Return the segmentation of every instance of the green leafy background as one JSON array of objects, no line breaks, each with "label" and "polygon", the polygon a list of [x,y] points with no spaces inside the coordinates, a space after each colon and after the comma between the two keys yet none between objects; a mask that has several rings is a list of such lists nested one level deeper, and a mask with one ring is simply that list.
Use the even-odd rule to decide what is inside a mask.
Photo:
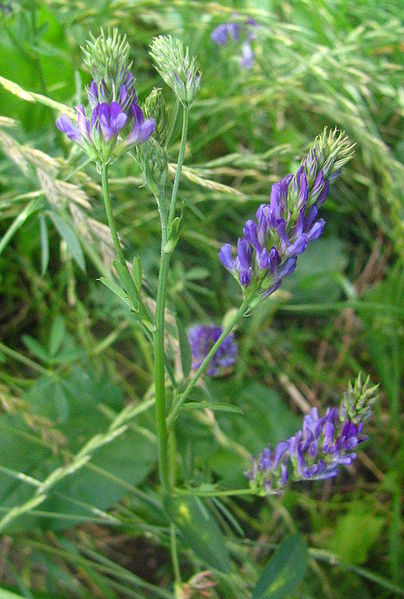
[{"label": "green leafy background", "polygon": [[[34,497],[35,483],[72,463],[79,450],[98,434],[106,436],[115,418],[127,409],[141,409],[125,421],[125,430],[93,452],[89,461],[54,485],[43,502],[19,516],[6,529],[0,545],[1,597],[173,597],[173,587],[169,553],[169,528],[173,521],[180,531],[180,558],[184,582],[196,572],[209,569],[215,584],[212,597],[272,597],[386,598],[404,595],[401,502],[403,456],[401,402],[404,358],[403,325],[404,258],[403,13],[401,0],[229,1],[156,0],[76,2],[17,0],[0,5],[0,76],[42,96],[28,101],[0,84],[0,114],[16,122],[0,122],[0,516]],[[184,331],[194,323],[224,321],[240,301],[238,288],[218,262],[220,244],[237,240],[246,219],[267,199],[272,182],[296,168],[309,143],[326,126],[343,128],[357,145],[356,157],[333,187],[323,211],[327,224],[323,237],[309,248],[279,295],[262,305],[235,331],[240,350],[236,367],[221,378],[205,380],[194,392],[177,425],[177,478],[206,489],[245,488],[249,456],[297,431],[306,407],[337,405],[349,379],[363,370],[380,386],[381,398],[368,429],[370,440],[354,467],[332,482],[295,485],[282,498],[179,498],[165,507],[159,495],[156,434],[152,407],[153,355],[146,335],[120,298],[98,280],[111,278],[109,247],[98,223],[105,223],[97,172],[54,127],[59,112],[49,107],[46,97],[73,107],[84,99],[90,74],[83,68],[80,45],[101,27],[118,26],[130,41],[140,103],[154,86],[161,86],[170,111],[175,101],[154,70],[147,49],[153,36],[162,33],[180,36],[197,56],[203,73],[201,89],[191,113],[189,138],[180,193],[185,208],[181,239],[173,259],[169,283],[171,349],[167,352],[177,379],[190,368]],[[140,255],[147,292],[153,296],[158,273],[159,223],[156,204],[143,184],[139,166],[129,155],[110,169],[114,210],[129,261]],[[258,19],[261,27],[253,44],[257,62],[250,72],[239,68],[236,45],[220,49],[209,41],[213,27],[230,19],[233,12]],[[41,187],[41,173],[74,186],[73,197]],[[169,149],[169,162],[176,162],[180,133],[178,122]],[[32,148],[45,154],[33,158]]]}]

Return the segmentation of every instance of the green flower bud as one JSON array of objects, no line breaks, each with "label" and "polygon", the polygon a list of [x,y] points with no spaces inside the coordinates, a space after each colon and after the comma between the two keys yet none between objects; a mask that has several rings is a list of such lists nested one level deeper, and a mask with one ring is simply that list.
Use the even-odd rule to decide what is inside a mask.
[{"label": "green flower bud", "polygon": [[144,106],[144,114],[146,118],[154,118],[156,125],[154,133],[154,137],[162,147],[165,145],[167,134],[167,126],[168,122],[167,115],[167,111],[161,88],[153,88],[148,97],[146,98]]},{"label": "green flower bud", "polygon": [[118,101],[120,92],[121,85],[125,84],[127,88],[128,93],[131,93],[134,85],[133,77],[130,73],[130,69],[132,64],[129,58],[130,54],[130,47],[127,41],[126,35],[121,35],[115,27],[112,31],[108,30],[107,35],[101,28],[101,34],[96,38],[90,33],[90,39],[82,49],[84,56],[84,61],[88,66],[97,85],[102,82],[105,95],[104,102]]},{"label": "green flower bud", "polygon": [[371,386],[369,375],[363,384],[361,374],[359,374],[353,385],[351,381],[341,403],[340,418],[347,418],[356,424],[365,421],[372,415],[374,406],[379,396],[378,389],[379,385]]},{"label": "green flower bud", "polygon": [[199,89],[201,74],[196,62],[195,57],[190,57],[189,48],[184,46],[182,42],[169,36],[160,36],[153,39],[151,46],[150,54],[155,63],[155,67],[163,79],[172,89],[184,107],[190,108]]},{"label": "green flower bud", "polygon": [[153,194],[157,197],[164,197],[168,178],[167,154],[163,148],[154,138],[150,138],[147,142],[136,147],[137,158],[142,170],[146,182]]}]

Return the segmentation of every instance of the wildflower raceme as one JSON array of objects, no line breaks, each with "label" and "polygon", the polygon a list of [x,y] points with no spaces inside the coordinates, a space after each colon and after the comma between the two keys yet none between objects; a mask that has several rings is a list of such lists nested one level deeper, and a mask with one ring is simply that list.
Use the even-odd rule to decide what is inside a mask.
[{"label": "wildflower raceme", "polygon": [[[222,327],[218,327],[213,325],[199,325],[192,327],[189,331],[188,336],[192,354],[192,366],[193,370],[197,370],[201,365],[214,344],[220,337],[223,331]],[[229,334],[217,350],[208,367],[207,375],[214,376],[220,373],[220,371],[234,364],[237,356],[237,346],[233,334]]]},{"label": "wildflower raceme", "polygon": [[265,295],[269,295],[279,288],[283,278],[295,270],[298,256],[305,251],[309,243],[319,238],[323,231],[325,224],[324,219],[318,217],[319,211],[327,197],[330,184],[340,175],[342,167],[353,157],[353,146],[343,132],[326,130],[317,138],[295,175],[290,174],[272,186],[269,204],[260,204],[256,214],[256,220],[247,220],[244,229],[244,236],[238,239],[236,257],[230,244],[225,244],[220,251],[220,258],[224,266],[237,279],[243,290],[245,297],[249,298],[258,293]]},{"label": "wildflower raceme", "polygon": [[112,161],[133,145],[144,143],[153,133],[155,126],[154,118],[145,119],[141,108],[138,103],[134,83],[134,77],[130,71],[131,65],[129,61],[129,46],[125,37],[121,38],[115,29],[112,35],[105,36],[104,32],[97,38],[88,43],[84,50],[86,61],[91,70],[93,79],[87,91],[89,104],[88,117],[83,105],[77,106],[77,125],[66,115],[62,115],[56,123],[59,130],[66,134],[68,138],[78,144],[98,165]]},{"label": "wildflower raceme", "polygon": [[337,476],[341,465],[351,465],[357,456],[356,450],[368,437],[363,434],[363,422],[371,416],[373,406],[377,398],[377,387],[370,387],[368,378],[363,385],[360,374],[354,386],[350,385],[348,390],[338,408],[328,408],[325,415],[320,418],[316,407],[304,418],[302,429],[289,439],[281,442],[273,449],[268,445],[257,458],[252,460],[252,468],[246,474],[255,493],[264,495],[279,492],[289,481],[329,479]]}]

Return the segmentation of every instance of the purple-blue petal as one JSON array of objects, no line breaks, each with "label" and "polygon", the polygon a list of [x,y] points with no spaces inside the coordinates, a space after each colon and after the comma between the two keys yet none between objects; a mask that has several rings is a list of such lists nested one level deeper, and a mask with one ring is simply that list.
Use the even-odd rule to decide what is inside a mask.
[{"label": "purple-blue petal", "polygon": [[70,140],[77,142],[81,140],[81,136],[79,131],[77,127],[73,123],[71,119],[67,115],[63,115],[57,119],[56,124],[57,128],[62,132],[65,133]]},{"label": "purple-blue petal", "polygon": [[319,238],[321,235],[324,229],[326,223],[324,219],[319,219],[311,228],[307,233],[307,238],[309,242],[313,241]]},{"label": "purple-blue petal", "polygon": [[235,270],[234,261],[232,254],[232,248],[231,244],[228,244],[228,243],[223,245],[219,253],[219,257],[222,263],[226,269],[232,272]]}]

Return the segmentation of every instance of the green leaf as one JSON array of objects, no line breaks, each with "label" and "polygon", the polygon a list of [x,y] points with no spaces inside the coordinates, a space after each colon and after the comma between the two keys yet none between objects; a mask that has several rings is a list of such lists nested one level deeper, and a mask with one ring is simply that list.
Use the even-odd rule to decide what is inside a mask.
[{"label": "green leaf", "polygon": [[[47,419],[49,423],[57,423],[58,435],[49,437],[49,446],[43,444],[39,433],[33,431],[18,414],[0,415],[0,465],[17,473],[21,471],[42,481],[57,468],[66,464],[63,454],[57,450],[58,444],[74,455],[92,438],[107,431],[111,421],[102,411],[105,406],[117,414],[125,408],[123,394],[106,375],[99,375],[90,362],[82,360],[82,368],[73,366],[70,373],[64,377],[60,374],[58,380],[44,376],[39,379],[24,396],[24,400],[31,406],[34,413]],[[128,430],[111,442],[99,448],[88,463],[53,487],[40,509],[51,514],[48,518],[29,513],[23,515],[10,524],[8,531],[21,532],[38,529],[63,530],[75,525],[76,521],[73,516],[90,519],[98,515],[91,510],[107,510],[128,492],[128,485],[139,486],[155,465],[157,454],[155,441],[136,430]],[[0,505],[11,508],[31,499],[36,489],[23,480],[17,480],[0,470]],[[135,418],[141,430],[147,425],[149,414],[145,413]],[[62,422],[63,408],[58,401],[60,387],[63,387],[66,411]],[[53,425],[49,431],[56,430]],[[60,514],[64,516],[59,518],[55,515]]]},{"label": "green leaf", "polygon": [[368,338],[368,348],[391,408],[392,422],[400,422],[401,412],[402,380],[404,369],[404,351],[403,318],[394,310],[403,306],[404,282],[404,271],[398,263],[391,271],[387,278],[370,289],[366,295],[366,301],[383,304],[390,309],[385,312],[375,311],[371,313],[362,312],[361,317],[364,322],[366,334]]},{"label": "green leaf", "polygon": [[58,416],[57,415],[57,419],[58,423],[63,423],[68,420],[69,412],[69,405],[63,386],[56,382],[55,385],[55,404]]},{"label": "green leaf", "polygon": [[114,281],[111,279],[104,277],[100,277],[98,280],[100,281],[129,306],[130,306],[130,302],[126,292]]},{"label": "green leaf", "polygon": [[141,291],[142,281],[142,271],[141,260],[140,256],[136,255],[133,260],[132,265],[132,277],[139,295]]},{"label": "green leaf", "polygon": [[341,283],[338,282],[338,276],[341,276],[347,264],[347,258],[343,242],[337,238],[334,237],[330,238],[323,238],[318,240],[309,246],[302,256],[299,257],[299,265],[293,277],[286,278],[283,287],[292,293],[293,301],[297,303],[308,303],[313,302],[318,303],[336,301],[341,295]]},{"label": "green leaf", "polygon": [[344,563],[354,565],[359,565],[365,562],[372,547],[376,542],[380,532],[385,523],[385,519],[381,517],[376,517],[373,513],[366,509],[362,502],[357,502],[351,508],[348,513],[338,519],[334,533],[328,544],[329,549],[338,555]]},{"label": "green leaf", "polygon": [[85,271],[85,262],[83,252],[80,244],[75,232],[72,227],[68,224],[57,214],[53,212],[49,212],[50,216],[54,224],[60,235],[64,240],[73,258],[81,269],[81,270]]},{"label": "green leaf", "polygon": [[244,411],[237,407],[225,403],[200,401],[196,402],[188,402],[184,404],[183,408],[194,409],[203,409],[207,408],[215,411],[219,411],[238,414],[244,414]]},{"label": "green leaf", "polygon": [[22,595],[16,594],[12,592],[8,591],[3,588],[0,588],[0,599],[24,599]]},{"label": "green leaf", "polygon": [[65,322],[63,317],[59,314],[54,320],[52,324],[50,335],[49,346],[49,353],[53,356],[57,353],[61,346],[63,342],[65,335]]},{"label": "green leaf", "polygon": [[180,351],[181,364],[184,378],[187,378],[190,373],[192,365],[192,354],[188,338],[187,332],[181,320],[177,316],[176,320],[178,335],[178,339],[179,343]]},{"label": "green leaf", "polygon": [[126,266],[124,266],[115,260],[113,264],[124,287],[130,301],[134,310],[138,312],[139,304],[139,294],[134,282]]},{"label": "green leaf", "polygon": [[210,512],[202,503],[199,498],[191,497],[174,497],[166,501],[166,508],[169,515],[178,528],[182,535],[184,540],[199,558],[211,567],[222,572],[228,572],[230,569],[230,557],[221,531],[216,521]]},{"label": "green leaf", "polygon": [[165,253],[172,253],[177,245],[179,238],[180,231],[182,223],[182,217],[178,216],[173,220],[168,233],[168,239],[165,245],[164,250]]},{"label": "green leaf", "polygon": [[41,255],[41,271],[42,277],[46,273],[49,261],[49,242],[47,224],[46,220],[45,215],[42,214],[39,216],[40,228]]},{"label": "green leaf", "polygon": [[187,280],[200,280],[205,279],[210,275],[210,271],[206,268],[202,267],[194,267],[186,272],[186,276],[185,274]]},{"label": "green leaf", "polygon": [[50,362],[50,356],[47,351],[37,340],[32,337],[28,335],[23,335],[22,339],[27,348],[31,351],[33,355],[43,362]]},{"label": "green leaf", "polygon": [[288,596],[303,579],[308,565],[309,558],[307,544],[304,538],[299,534],[294,534],[286,539],[276,550],[269,563],[260,577],[253,592],[252,599],[281,599]]}]

